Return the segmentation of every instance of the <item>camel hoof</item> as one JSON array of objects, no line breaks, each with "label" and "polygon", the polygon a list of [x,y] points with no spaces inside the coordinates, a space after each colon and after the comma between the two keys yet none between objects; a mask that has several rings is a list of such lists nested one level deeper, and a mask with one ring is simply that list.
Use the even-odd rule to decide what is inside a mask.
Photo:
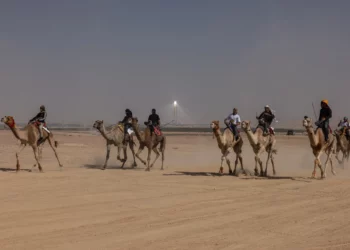
[{"label": "camel hoof", "polygon": [[223,167],[220,167],[219,172],[221,174],[223,174]]},{"label": "camel hoof", "polygon": [[160,170],[164,170],[163,166]]},{"label": "camel hoof", "polygon": [[229,173],[229,174],[233,174],[233,172],[230,168]]},{"label": "camel hoof", "polygon": [[150,169],[148,168],[146,168],[145,171],[150,171]]}]

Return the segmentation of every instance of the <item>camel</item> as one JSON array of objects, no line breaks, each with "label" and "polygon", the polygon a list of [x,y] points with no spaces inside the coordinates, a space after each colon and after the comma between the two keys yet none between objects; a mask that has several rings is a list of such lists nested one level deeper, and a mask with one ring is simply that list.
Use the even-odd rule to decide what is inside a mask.
[{"label": "camel", "polygon": [[[349,160],[350,148],[350,144],[345,134],[345,130],[343,131],[336,131],[335,135],[336,137],[336,149],[335,158],[337,159],[338,163],[342,165],[343,164],[345,159],[348,161]],[[338,155],[341,150],[342,154],[342,160],[339,159]]]},{"label": "camel", "polygon": [[[313,153],[315,157],[314,164],[314,170],[312,174],[312,178],[315,178],[317,165],[320,169],[321,173],[321,178],[326,178],[326,170],[328,165],[328,161],[330,162],[331,166],[331,170],[334,176],[336,173],[333,167],[332,155],[335,153],[335,140],[334,136],[330,132],[329,137],[329,142],[327,143],[325,142],[324,133],[323,133],[321,128],[317,128],[315,132],[312,124],[312,119],[306,116],[305,116],[303,121],[303,125],[305,128],[308,135],[308,136]],[[327,157],[324,169],[322,169],[322,165],[320,159],[322,153],[325,153]]]},{"label": "camel", "polygon": [[[93,128],[97,129],[101,134],[106,141],[106,144],[107,150],[105,162],[101,170],[105,170],[107,166],[107,163],[109,159],[111,147],[113,145],[117,147],[118,148],[118,152],[117,159],[123,163],[121,167],[122,168],[123,168],[125,163],[127,160],[127,154],[126,149],[127,151],[126,145],[123,144],[124,134],[124,130],[123,126],[118,124],[119,125],[114,126],[108,131],[106,131],[103,120],[96,120],[93,126]],[[132,152],[133,158],[133,167],[136,167],[137,165],[135,158],[135,154],[134,147],[135,144],[130,135],[127,135],[125,141],[126,144],[129,144],[129,146]],[[124,155],[124,159],[120,159],[120,149],[123,148]]]},{"label": "camel", "polygon": [[60,161],[57,153],[55,148],[59,147],[58,146],[58,142],[54,140],[53,135],[47,128],[43,127],[43,139],[39,144],[38,141],[39,137],[39,132],[38,128],[35,123],[31,123],[26,126],[23,130],[23,132],[18,129],[15,122],[14,118],[11,116],[6,116],[1,119],[3,123],[9,127],[13,134],[20,142],[20,147],[16,154],[16,161],[17,159],[16,168],[17,173],[20,169],[19,156],[22,151],[27,145],[27,144],[31,146],[33,150],[36,163],[33,167],[38,166],[40,172],[43,172],[41,163],[42,153],[42,149],[46,140],[49,144],[54,152],[54,153],[61,169],[63,166]]},{"label": "camel", "polygon": [[[246,134],[255,155],[255,175],[258,176],[259,174],[257,166],[259,162],[260,168],[260,176],[267,176],[267,170],[269,161],[271,161],[273,170],[273,175],[276,175],[274,160],[274,154],[277,154],[277,150],[275,148],[276,140],[275,135],[271,134],[264,136],[263,128],[260,126],[257,127],[255,132],[253,133],[250,125],[250,121],[242,121],[241,126]],[[267,153],[267,159],[266,164],[265,171],[263,171],[262,161],[260,158],[261,154],[265,152]]]},{"label": "camel", "polygon": [[[229,173],[233,175],[236,175],[236,168],[238,164],[238,160],[239,161],[241,166],[241,170],[245,173],[246,173],[243,167],[243,162],[241,154],[242,152],[243,141],[241,137],[237,140],[235,140],[235,138],[233,134],[229,128],[225,129],[222,136],[219,125],[219,121],[212,121],[211,126],[211,127],[213,131],[213,137],[215,136],[217,140],[218,146],[221,151],[222,155],[221,160],[221,164],[220,168],[219,173],[223,174],[223,163],[225,159],[229,169]],[[232,150],[235,152],[236,156],[234,171],[232,171],[230,163],[230,161],[227,157],[232,151]]]},{"label": "camel", "polygon": [[[151,136],[151,132],[149,127],[147,123],[145,122],[146,127],[143,134],[140,133],[138,125],[138,120],[135,116],[135,118],[132,118],[132,126],[135,132],[136,137],[139,141],[140,145],[137,154],[136,152],[136,157],[145,164],[147,163],[139,157],[140,154],[146,146],[148,150],[147,165],[146,171],[150,171],[150,168],[152,168],[158,158],[159,158],[160,154],[159,152],[160,150],[162,157],[161,170],[163,170],[165,148],[166,144],[166,137],[163,135],[156,135],[154,132]],[[151,156],[151,150],[153,150],[156,155],[156,157],[152,163],[153,164],[150,164]],[[159,150],[157,148],[158,145],[160,145]]]}]

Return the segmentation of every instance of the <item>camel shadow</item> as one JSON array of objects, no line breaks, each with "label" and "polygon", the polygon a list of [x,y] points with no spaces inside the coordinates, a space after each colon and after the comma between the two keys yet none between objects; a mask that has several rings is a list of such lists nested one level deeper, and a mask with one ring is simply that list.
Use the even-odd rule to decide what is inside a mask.
[{"label": "camel shadow", "polygon": [[[255,176],[248,172],[248,175],[242,175],[236,176],[238,175],[232,175],[228,173],[221,174],[216,172],[195,172],[177,171],[173,172],[175,173],[171,173],[163,174],[163,176],[204,176],[221,177],[225,176],[238,177],[239,179],[246,180],[288,180],[297,181],[308,182],[312,182],[312,180],[316,180],[309,177],[302,177],[282,176],[269,176],[263,177]],[[237,174],[241,174],[240,170]]]},{"label": "camel shadow", "polygon": [[[162,174],[165,176],[179,176],[183,175],[192,176],[204,176],[221,177],[226,176],[237,177],[242,174],[242,170],[238,169],[240,170],[237,170],[236,175],[234,175],[227,173],[209,172],[196,172],[180,171],[176,171],[173,173]],[[247,174],[248,174],[247,177],[251,175],[251,173],[250,172],[246,170]]]},{"label": "camel shadow", "polygon": [[[0,171],[7,172],[16,172],[16,169],[12,168],[0,168]],[[23,172],[31,172],[31,170],[29,169],[21,169],[18,171]]]},{"label": "camel shadow", "polygon": [[[108,167],[104,170],[125,170],[140,171],[144,171],[144,169],[139,167],[136,167],[124,166],[124,168],[122,168],[119,166],[106,166]],[[102,167],[102,165],[90,164],[86,164],[81,167],[88,169],[103,170]]]}]

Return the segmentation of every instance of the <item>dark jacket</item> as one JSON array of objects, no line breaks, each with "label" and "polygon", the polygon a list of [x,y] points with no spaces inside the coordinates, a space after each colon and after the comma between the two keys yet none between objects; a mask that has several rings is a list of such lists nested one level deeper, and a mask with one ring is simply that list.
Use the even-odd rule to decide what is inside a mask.
[{"label": "dark jacket", "polygon": [[321,121],[323,117],[324,118],[325,118],[326,121],[330,119],[331,117],[332,119],[332,109],[331,111],[330,107],[324,107],[326,108],[321,108],[319,116],[319,121]]},{"label": "dark jacket", "polygon": [[39,121],[37,122],[45,123],[46,121],[45,122],[47,115],[46,111],[40,111],[37,115],[30,120],[30,122]]},{"label": "dark jacket", "polygon": [[262,112],[258,118],[259,120],[262,119],[268,124],[270,125],[275,117],[275,115],[271,113],[265,111],[263,112]]},{"label": "dark jacket", "polygon": [[155,114],[150,114],[152,115],[149,115],[148,121],[151,122],[152,125],[154,126],[158,126],[160,124],[160,120],[159,115]]}]

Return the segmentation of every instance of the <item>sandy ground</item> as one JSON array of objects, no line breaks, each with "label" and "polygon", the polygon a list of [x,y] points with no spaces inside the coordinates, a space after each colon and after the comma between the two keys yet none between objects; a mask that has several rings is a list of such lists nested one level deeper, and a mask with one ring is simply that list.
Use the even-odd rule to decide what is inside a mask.
[{"label": "sandy ground", "polygon": [[[0,131],[0,222],[0,249],[99,249],[296,249],[350,249],[350,176],[347,164],[344,169],[336,166],[337,176],[332,175],[329,167],[327,180],[311,180],[312,162],[311,150],[306,137],[278,137],[276,164],[278,178],[262,179],[214,175],[218,172],[221,156],[215,140],[210,136],[169,136],[166,153],[165,170],[160,172],[160,160],[150,172],[145,172],[142,163],[135,169],[131,169],[131,154],[128,150],[129,158],[124,171],[116,160],[116,148],[112,152],[108,170],[100,171],[105,155],[105,143],[100,135],[57,133],[56,137],[60,143],[58,151],[64,165],[63,171],[59,171],[58,165],[50,148],[45,145],[43,163],[44,173],[28,172],[34,162],[32,151],[29,147],[21,154],[22,172],[15,174],[15,152],[19,145],[9,131]],[[245,167],[253,172],[254,164],[252,151],[246,139],[243,154]],[[225,165],[225,173],[229,172]],[[146,157],[146,151],[141,156]]]}]

